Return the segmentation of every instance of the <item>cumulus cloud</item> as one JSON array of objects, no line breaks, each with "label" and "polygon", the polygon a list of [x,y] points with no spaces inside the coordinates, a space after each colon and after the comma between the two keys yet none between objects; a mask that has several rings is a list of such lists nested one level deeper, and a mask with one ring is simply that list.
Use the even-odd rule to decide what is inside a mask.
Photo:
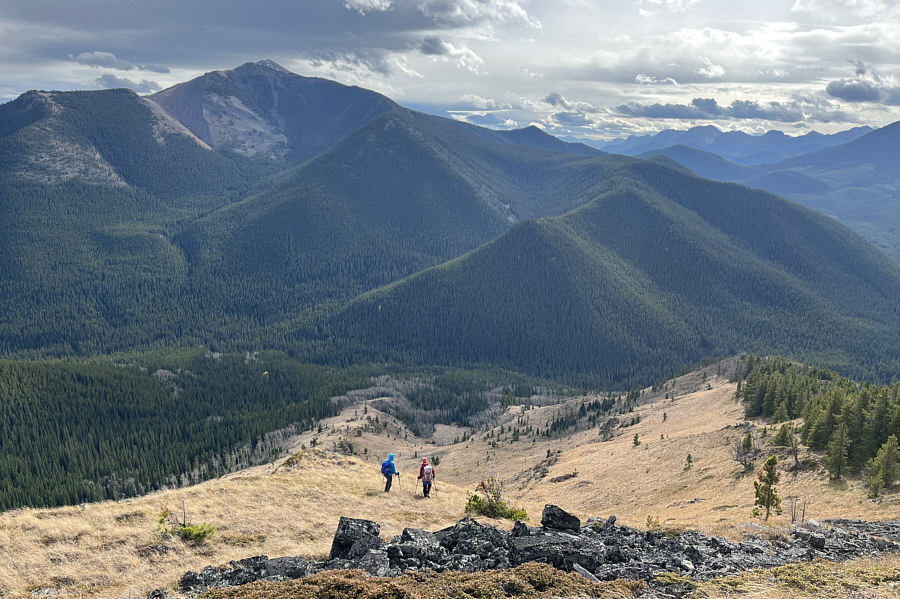
[{"label": "cumulus cloud", "polygon": [[318,68],[326,65],[337,71],[346,72],[355,72],[366,71],[387,76],[395,72],[397,66],[396,61],[390,60],[390,53],[380,48],[359,48],[343,51],[321,50],[310,61],[312,66]]},{"label": "cumulus cloud", "polygon": [[393,5],[393,0],[343,0],[342,5],[349,10],[353,10],[363,15],[369,12],[383,12],[389,10]]},{"label": "cumulus cloud", "polygon": [[142,80],[138,83],[127,78],[120,78],[110,74],[104,74],[95,80],[96,87],[103,89],[126,88],[142,94],[156,92],[162,88],[156,82],[147,80]]},{"label": "cumulus cloud", "polygon": [[559,112],[552,115],[552,120],[561,125],[573,127],[592,125],[592,121],[582,112]]},{"label": "cumulus cloud", "polygon": [[133,63],[119,59],[113,54],[109,52],[97,51],[83,52],[77,55],[69,54],[69,58],[82,64],[94,67],[99,67],[114,68],[122,70],[131,70],[136,67]]},{"label": "cumulus cloud", "polygon": [[420,52],[427,56],[449,60],[456,62],[457,66],[465,68],[474,73],[477,73],[484,63],[480,56],[470,49],[466,47],[457,47],[437,36],[426,36],[419,47]]},{"label": "cumulus cloud", "polygon": [[512,108],[512,105],[508,103],[498,101],[492,98],[486,98],[473,94],[466,94],[460,97],[460,102],[469,107],[481,110],[491,110],[508,109]]},{"label": "cumulus cloud", "polygon": [[68,54],[69,58],[85,65],[98,68],[111,68],[121,70],[137,70],[161,73],[169,73],[170,69],[166,66],[153,64],[141,65],[120,59],[110,52],[100,51],[93,51],[91,52],[83,52],[76,55]]},{"label": "cumulus cloud", "polygon": [[561,108],[568,112],[591,112],[595,110],[594,106],[587,102],[579,101],[570,101],[560,94],[554,91],[544,98],[543,101],[553,107],[557,108]]},{"label": "cumulus cloud", "polygon": [[543,100],[552,106],[566,108],[570,108],[571,106],[561,94],[554,92],[545,97]]},{"label": "cumulus cloud", "polygon": [[473,124],[495,128],[506,127],[506,119],[503,118],[493,113],[487,113],[483,114],[472,114],[467,116],[465,120]]},{"label": "cumulus cloud", "polygon": [[728,106],[721,105],[713,98],[694,98],[690,104],[642,104],[633,102],[617,106],[616,110],[619,114],[634,117],[669,119],[710,120],[725,118],[762,120],[792,123],[806,121],[830,122],[847,118],[847,114],[835,110],[826,103],[806,103],[796,99],[786,102],[760,102],[753,100],[735,100]]},{"label": "cumulus cloud", "polygon": [[721,65],[712,63],[712,61],[707,57],[702,57],[701,60],[702,66],[697,71],[698,74],[706,78],[710,79],[723,77],[725,74],[725,70]]},{"label": "cumulus cloud", "polygon": [[864,102],[884,103],[890,105],[900,105],[900,85],[892,75],[884,76],[860,61],[850,61],[856,66],[855,78],[835,80],[828,83],[826,87],[826,92],[829,96],[855,103]]},{"label": "cumulus cloud", "polygon": [[640,73],[635,76],[635,83],[642,85],[676,85],[679,83],[671,77],[659,78]]},{"label": "cumulus cloud", "polygon": [[423,0],[418,6],[419,11],[428,18],[445,27],[461,27],[486,22],[504,23],[509,22],[522,22],[535,29],[541,29],[541,22],[532,17],[528,13],[517,1],[511,0]]}]

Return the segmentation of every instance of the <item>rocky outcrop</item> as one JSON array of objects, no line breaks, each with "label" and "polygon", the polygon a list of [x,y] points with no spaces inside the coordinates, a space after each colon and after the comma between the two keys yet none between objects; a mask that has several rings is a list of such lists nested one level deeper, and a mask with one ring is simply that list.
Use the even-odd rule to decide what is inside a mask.
[{"label": "rocky outcrop", "polygon": [[[699,580],[819,558],[841,560],[900,550],[900,521],[877,523],[843,520],[829,521],[830,527],[813,522],[792,528],[790,534],[771,542],[751,535],[739,543],[723,537],[707,537],[693,530],[674,536],[658,531],[643,531],[616,525],[615,515],[605,520],[593,518],[585,525],[559,507],[545,506],[541,527],[530,527],[518,521],[512,531],[503,531],[466,517],[451,527],[433,533],[411,527],[385,544],[379,536],[380,526],[375,522],[341,517],[328,562],[311,562],[295,557],[270,558],[259,556],[184,574],[180,589],[192,597],[209,588],[234,586],[258,580],[277,581],[304,577],[319,571],[346,568],[361,569],[374,576],[397,576],[406,571],[457,571],[472,572],[513,567],[528,562],[540,562],[602,580],[641,579],[653,585],[656,575],[667,570],[689,579]],[[669,596],[678,590],[670,586],[663,589]]]},{"label": "rocky outcrop", "polygon": [[553,529],[577,531],[581,529],[581,522],[577,517],[566,512],[557,506],[548,504],[543,508],[541,523],[543,527]]},{"label": "rocky outcrop", "polygon": [[370,549],[378,549],[384,544],[380,536],[380,525],[374,522],[362,519],[355,519],[342,516],[335,534],[330,552],[329,559],[357,559],[364,556]]}]

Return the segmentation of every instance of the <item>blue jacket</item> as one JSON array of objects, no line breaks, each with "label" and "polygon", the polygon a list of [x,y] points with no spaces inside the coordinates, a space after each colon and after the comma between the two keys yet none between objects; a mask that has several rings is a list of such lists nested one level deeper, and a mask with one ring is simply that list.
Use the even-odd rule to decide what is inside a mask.
[{"label": "blue jacket", "polygon": [[387,461],[391,471],[390,474],[393,475],[398,475],[399,473],[396,468],[394,461],[395,455],[392,453],[390,453]]}]

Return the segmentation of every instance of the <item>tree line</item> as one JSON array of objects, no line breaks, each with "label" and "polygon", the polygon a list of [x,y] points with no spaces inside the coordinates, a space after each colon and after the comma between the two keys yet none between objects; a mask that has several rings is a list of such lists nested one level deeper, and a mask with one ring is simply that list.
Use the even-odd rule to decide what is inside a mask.
[{"label": "tree line", "polygon": [[878,493],[878,487],[888,488],[896,477],[897,441],[900,436],[900,382],[878,385],[868,382],[859,382],[831,371],[813,367],[780,357],[762,358],[750,355],[742,362],[737,394],[744,401],[746,417],[766,417],[777,423],[802,418],[803,422],[798,431],[801,442],[811,449],[825,452],[824,464],[833,478],[840,478],[849,474],[863,474],[869,481],[873,492]]},{"label": "tree line", "polygon": [[271,352],[257,357],[202,355],[120,364],[0,360],[0,509],[28,506],[51,506],[140,495],[162,487],[190,484],[277,457],[283,451],[285,438],[337,412],[329,397],[366,384],[364,377],[300,363]]}]

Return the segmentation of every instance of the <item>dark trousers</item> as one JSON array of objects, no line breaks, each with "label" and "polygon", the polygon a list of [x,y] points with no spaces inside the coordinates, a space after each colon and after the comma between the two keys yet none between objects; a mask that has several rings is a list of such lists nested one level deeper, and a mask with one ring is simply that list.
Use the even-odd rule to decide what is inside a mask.
[{"label": "dark trousers", "polygon": [[390,475],[384,474],[386,481],[384,492],[389,492],[391,488],[392,482],[392,475]]},{"label": "dark trousers", "polygon": [[423,487],[423,491],[424,497],[430,497],[430,494],[432,486],[432,482],[424,482],[422,483]]}]

